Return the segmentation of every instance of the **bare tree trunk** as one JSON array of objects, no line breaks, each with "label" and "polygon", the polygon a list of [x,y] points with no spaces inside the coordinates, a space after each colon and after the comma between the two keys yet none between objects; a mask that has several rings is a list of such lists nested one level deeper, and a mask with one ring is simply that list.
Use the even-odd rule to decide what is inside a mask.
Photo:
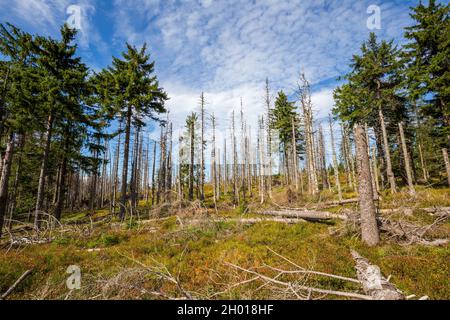
[{"label": "bare tree trunk", "polygon": [[189,176],[189,200],[193,202],[194,196],[194,171],[195,151],[195,124],[193,120],[190,126],[190,155]]},{"label": "bare tree trunk", "polygon": [[312,115],[310,86],[304,75],[302,75],[303,88],[299,88],[302,93],[301,98],[301,102],[303,110],[304,120],[305,124],[306,158],[309,194],[315,195],[319,193],[316,168],[316,159],[315,157],[314,146],[313,117]]},{"label": "bare tree trunk", "polygon": [[358,179],[358,187],[360,203],[361,225],[362,240],[369,246],[374,246],[379,243],[380,239],[376,216],[376,209],[373,197],[374,195],[372,185],[370,170],[370,163],[367,151],[368,143],[366,139],[366,135],[362,126],[357,124],[354,131],[355,136]]},{"label": "bare tree trunk", "polygon": [[329,115],[330,132],[332,148],[333,165],[334,169],[335,179],[335,183],[338,191],[339,201],[343,201],[342,193],[339,176],[339,167],[338,165],[336,152],[335,145],[334,135],[331,115]]},{"label": "bare tree trunk", "polygon": [[390,151],[387,133],[384,117],[381,107],[379,109],[379,115],[381,128],[382,132],[384,148],[385,158],[386,162],[387,174],[391,190],[391,193],[396,193],[397,189],[396,185],[395,178],[392,168],[391,156]]},{"label": "bare tree trunk", "polygon": [[272,199],[272,175],[273,171],[272,164],[272,146],[271,113],[271,107],[270,94],[269,81],[270,80],[266,79],[266,98],[265,98],[267,114],[267,149],[268,165],[267,184],[268,194],[270,199]]},{"label": "bare tree trunk", "polygon": [[120,220],[125,220],[127,201],[128,170],[129,160],[130,139],[131,131],[131,125],[132,109],[131,105],[128,107],[126,119],[125,136],[125,140],[123,160],[122,176],[121,197],[119,215]]},{"label": "bare tree trunk", "polygon": [[155,179],[156,163],[156,153],[157,143],[155,140],[154,145],[153,151],[152,168],[152,206],[156,205],[155,204],[155,195],[156,183]]},{"label": "bare tree trunk", "polygon": [[173,126],[171,122],[169,126],[168,140],[169,145],[168,150],[167,164],[166,173],[167,171],[166,178],[166,188],[167,198],[169,202],[170,203],[171,203],[171,199],[172,181],[172,163],[173,141],[172,143],[173,135]]},{"label": "bare tree trunk", "polygon": [[258,138],[257,149],[259,160],[259,181],[260,201],[262,205],[265,201],[264,179],[263,160],[263,155],[264,151],[263,144],[263,140],[264,122],[263,117],[260,121],[260,124],[258,132]]},{"label": "bare tree trunk", "polygon": [[329,186],[328,176],[327,169],[326,161],[325,148],[325,144],[323,130],[321,125],[319,128],[319,144],[318,142],[319,150],[318,155],[319,159],[321,172],[322,176],[323,190],[327,189]]},{"label": "bare tree trunk", "polygon": [[115,215],[116,213],[116,206],[118,187],[119,181],[118,170],[119,172],[120,153],[121,147],[120,149],[121,143],[121,137],[122,123],[120,123],[119,130],[118,142],[117,142],[115,159],[114,170],[114,183],[113,187],[112,204],[112,214]]},{"label": "bare tree trunk", "polygon": [[351,173],[350,162],[349,158],[350,158],[349,154],[348,137],[348,133],[345,124],[341,123],[342,137],[342,154],[346,176],[346,179],[348,187],[352,188],[354,187]]},{"label": "bare tree trunk", "polygon": [[233,154],[233,178],[232,176],[233,184],[234,204],[238,204],[239,202],[239,191],[237,185],[238,168],[237,167],[237,150],[235,130],[235,113],[233,110],[232,119],[232,142],[233,146],[232,150]]},{"label": "bare tree trunk", "polygon": [[11,169],[12,160],[13,160],[15,138],[13,132],[9,136],[4,157],[2,161],[3,162],[2,167],[0,182],[0,237],[2,236],[2,232],[3,228],[4,220],[8,206],[8,196],[9,186],[8,186]]},{"label": "bare tree trunk", "polygon": [[296,131],[297,133],[294,116],[291,121],[292,125],[292,151],[293,149],[292,155],[293,159],[295,187],[297,192],[299,191],[299,186],[298,169],[298,165],[297,161],[298,157],[297,150]]},{"label": "bare tree trunk", "polygon": [[375,177],[377,173],[376,172],[373,168],[371,161],[376,161],[376,159],[374,157],[372,160],[371,153],[370,145],[369,130],[368,125],[366,122],[364,126],[366,136],[367,146],[367,151],[369,159],[370,165],[370,170],[372,183],[372,187],[374,194],[374,199],[378,200],[378,190]]},{"label": "bare tree trunk", "polygon": [[425,183],[428,182],[429,176],[428,172],[424,159],[422,147],[421,143],[419,143],[418,146],[419,155],[420,159],[422,172],[424,181]]},{"label": "bare tree trunk", "polygon": [[[9,216],[8,229],[11,229],[11,222],[13,218],[16,207],[17,204],[20,198],[20,194],[18,194],[18,190],[20,173],[22,169],[23,153],[23,151],[18,154],[17,161],[16,169],[13,186],[10,202],[10,205],[8,209],[9,211]],[[20,135],[18,148],[22,150],[23,150],[25,139],[25,138],[24,134]],[[0,167],[0,173],[2,169]]]},{"label": "bare tree trunk", "polygon": [[380,191],[379,172],[378,166],[377,163],[377,158],[376,149],[374,146],[372,149],[372,153],[373,171],[373,175],[375,179],[375,183],[376,189],[375,189],[377,196]]},{"label": "bare tree trunk", "polygon": [[240,181],[243,198],[244,202],[246,199],[246,169],[245,142],[245,128],[243,108],[243,102],[241,97],[241,109],[240,113],[241,129],[241,137],[240,141],[241,147],[240,146],[241,160],[240,169],[241,177]]},{"label": "bare tree trunk", "polygon": [[56,202],[54,215],[57,220],[60,221],[62,213],[64,200],[66,191],[66,185],[67,163],[67,156],[65,155],[62,160],[60,176],[58,183],[59,187],[58,189],[57,202]]},{"label": "bare tree trunk", "polygon": [[205,158],[204,154],[205,146],[205,141],[204,137],[205,125],[204,121],[205,113],[205,102],[204,93],[202,93],[201,96],[201,110],[200,114],[201,120],[201,133],[200,150],[201,148],[200,157],[200,187],[200,200],[203,201],[205,200],[204,186],[205,182]]},{"label": "bare tree trunk", "polygon": [[35,213],[35,218],[34,225],[36,230],[38,230],[40,226],[40,214],[44,203],[45,187],[47,171],[48,161],[50,151],[50,147],[52,136],[53,129],[54,115],[52,111],[48,118],[45,139],[44,148],[44,152],[41,165],[38,185],[38,189],[36,202]]},{"label": "bare tree trunk", "polygon": [[450,185],[450,163],[449,159],[448,150],[445,148],[443,148],[442,151],[445,165],[447,174],[448,182],[449,187]]},{"label": "bare tree trunk", "polygon": [[401,142],[403,153],[405,166],[405,170],[407,175],[407,180],[410,194],[415,196],[415,190],[413,182],[413,178],[410,161],[410,157],[408,151],[405,139],[404,131],[403,127],[403,123],[399,123],[398,126],[399,126],[399,130]]},{"label": "bare tree trunk", "polygon": [[214,202],[215,206],[218,199],[217,176],[216,157],[216,127],[214,114],[213,113],[211,117],[213,133],[212,142],[212,171],[211,173],[212,175],[213,193]]}]

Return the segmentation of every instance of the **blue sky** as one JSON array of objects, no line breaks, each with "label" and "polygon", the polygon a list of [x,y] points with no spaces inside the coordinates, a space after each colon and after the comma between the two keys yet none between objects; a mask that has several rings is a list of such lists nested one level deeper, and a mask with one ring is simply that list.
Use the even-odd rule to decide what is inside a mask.
[{"label": "blue sky", "polygon": [[[277,89],[283,89],[290,95],[295,89],[299,73],[304,71],[313,85],[313,102],[317,118],[324,118],[332,107],[332,92],[337,84],[337,77],[345,73],[352,55],[358,52],[361,42],[367,38],[370,31],[367,27],[367,8],[371,5],[378,5],[381,10],[381,30],[374,30],[382,39],[395,39],[395,43],[403,43],[403,28],[411,24],[408,7],[416,5],[419,1],[342,0],[338,1],[308,0],[285,1],[281,0],[263,0],[259,1],[239,0],[222,1],[214,0],[186,0],[182,1],[162,0],[0,0],[0,22],[9,21],[30,32],[57,36],[58,28],[68,19],[67,8],[71,5],[78,5],[81,9],[81,32],[78,40],[81,54],[88,65],[97,70],[109,65],[112,55],[120,55],[126,41],[138,46],[147,41],[156,64],[158,77],[171,98],[168,104],[176,127],[180,128],[187,114],[198,109],[198,96],[205,90],[209,110],[222,119],[227,118],[233,108],[239,109],[241,96],[249,124],[256,124],[257,117],[263,110],[264,81],[267,76],[270,80],[274,96]],[[224,130],[228,125],[226,121],[222,121],[219,128]]]}]

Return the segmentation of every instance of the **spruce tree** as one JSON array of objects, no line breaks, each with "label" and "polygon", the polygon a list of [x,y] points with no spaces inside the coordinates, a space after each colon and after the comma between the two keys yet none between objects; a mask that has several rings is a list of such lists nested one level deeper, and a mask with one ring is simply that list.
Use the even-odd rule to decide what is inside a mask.
[{"label": "spruce tree", "polygon": [[97,94],[102,98],[102,102],[107,112],[114,118],[116,117],[124,120],[124,130],[125,134],[121,194],[121,203],[119,217],[124,220],[127,203],[128,181],[128,172],[131,130],[132,126],[139,128],[145,126],[144,118],[149,118],[159,121],[157,115],[166,112],[165,106],[165,102],[168,98],[163,89],[159,87],[159,83],[154,73],[155,63],[150,61],[150,57],[147,53],[147,47],[145,44],[140,50],[127,43],[127,51],[122,54],[122,59],[113,57],[113,61],[111,66],[101,72],[97,77]]}]

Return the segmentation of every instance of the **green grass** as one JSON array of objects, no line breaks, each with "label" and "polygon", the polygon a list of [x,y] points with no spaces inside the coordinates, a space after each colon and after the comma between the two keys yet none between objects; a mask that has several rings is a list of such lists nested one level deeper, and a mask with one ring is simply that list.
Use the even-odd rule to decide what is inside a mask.
[{"label": "green grass", "polygon": [[[142,267],[137,262],[153,267],[156,261],[165,265],[172,274],[177,275],[186,290],[199,293],[203,296],[224,290],[226,286],[246,277],[224,263],[228,262],[247,268],[258,268],[262,272],[271,273],[264,265],[292,269],[291,265],[272,253],[271,249],[288,258],[302,267],[349,277],[357,277],[349,250],[354,249],[380,267],[385,276],[391,275],[392,282],[407,294],[426,295],[433,299],[450,299],[450,286],[448,280],[450,276],[450,251],[448,247],[436,248],[417,246],[401,246],[384,241],[377,248],[368,248],[352,235],[340,236],[330,236],[328,224],[314,223],[304,223],[290,225],[268,222],[247,226],[230,222],[210,223],[181,227],[176,218],[172,218],[143,225],[134,224],[130,227],[127,223],[121,228],[113,228],[107,224],[97,226],[91,235],[65,235],[56,239],[52,244],[29,246],[21,250],[0,250],[0,292],[4,292],[24,271],[33,268],[33,273],[14,292],[11,297],[18,299],[64,299],[69,292],[65,285],[67,266],[78,265],[81,269],[83,290],[72,293],[71,298],[78,299],[101,297],[103,280],[112,278],[124,269]],[[217,297],[225,299],[269,299],[274,297],[268,290],[254,290],[262,283],[251,283],[236,288]],[[318,277],[310,280],[309,284],[327,289],[352,291],[356,289],[353,284]],[[421,191],[418,205],[424,205],[431,201],[440,204],[447,203],[448,189],[425,196],[428,190]],[[145,283],[147,289],[160,290],[176,295],[176,288],[154,277],[147,277]],[[235,217],[243,215],[242,207],[219,211],[220,217]],[[430,216],[417,212],[412,219],[421,222],[428,221]],[[131,290],[126,298],[155,298],[150,295],[138,295]],[[250,203],[248,216],[253,216],[254,204]]]}]

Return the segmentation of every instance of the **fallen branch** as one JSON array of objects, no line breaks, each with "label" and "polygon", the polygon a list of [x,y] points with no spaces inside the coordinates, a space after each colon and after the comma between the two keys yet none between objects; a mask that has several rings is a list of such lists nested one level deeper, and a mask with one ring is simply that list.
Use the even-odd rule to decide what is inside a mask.
[{"label": "fallen branch", "polygon": [[0,298],[0,300],[3,300],[7,298],[20,283],[28,276],[32,273],[32,270],[26,270],[28,271],[24,272],[20,278],[16,280],[16,281]]},{"label": "fallen branch", "polygon": [[295,289],[308,292],[309,293],[313,292],[318,293],[329,295],[333,295],[351,298],[357,299],[368,300],[372,300],[371,296],[354,293],[322,289],[302,285],[294,284],[290,282],[284,282],[264,275],[257,272],[240,267],[231,263],[226,262],[225,264],[238,270],[254,275],[263,280],[277,285],[282,286],[294,291],[295,294]]}]

